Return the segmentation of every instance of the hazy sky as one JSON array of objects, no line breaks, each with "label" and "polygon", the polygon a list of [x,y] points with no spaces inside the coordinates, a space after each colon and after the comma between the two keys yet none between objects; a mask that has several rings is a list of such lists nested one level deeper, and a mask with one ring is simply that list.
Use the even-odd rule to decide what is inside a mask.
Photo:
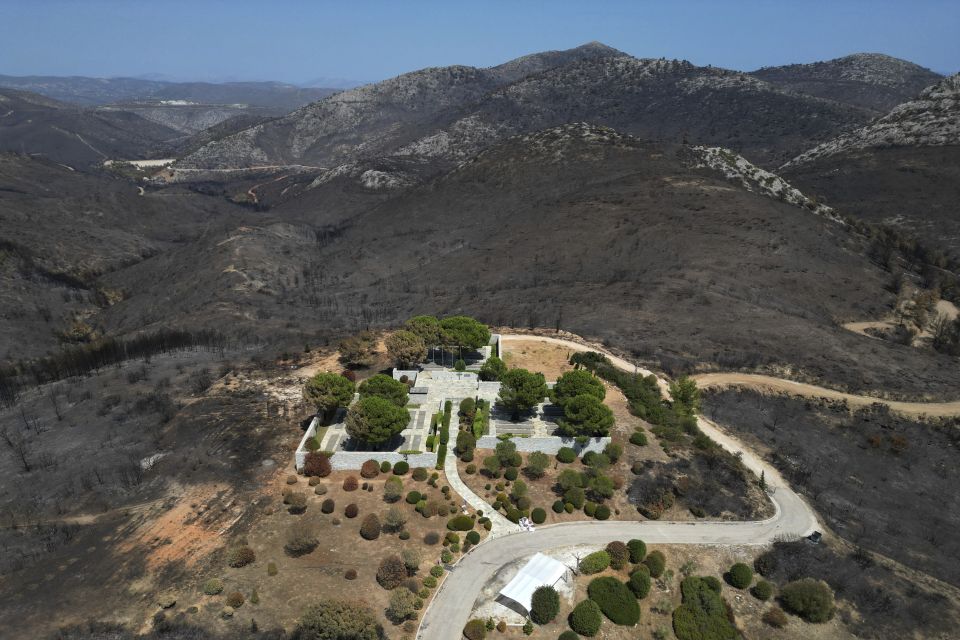
[{"label": "hazy sky", "polygon": [[422,67],[461,64],[488,66],[531,52],[572,47],[595,39],[636,56],[680,58],[699,64],[749,70],[762,66],[827,59],[859,51],[881,52],[904,58],[946,74],[960,70],[960,0],[784,0],[619,2],[598,0],[578,2],[554,1],[354,1],[135,0],[0,0],[0,73],[107,76],[161,74],[182,80],[270,79],[299,83],[322,77],[365,81],[382,79]]}]

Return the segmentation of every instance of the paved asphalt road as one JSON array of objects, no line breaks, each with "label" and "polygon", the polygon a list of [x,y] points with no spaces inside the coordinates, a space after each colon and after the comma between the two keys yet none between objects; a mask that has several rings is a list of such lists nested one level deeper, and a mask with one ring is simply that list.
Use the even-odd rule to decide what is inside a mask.
[{"label": "paved asphalt road", "polygon": [[[538,528],[534,533],[519,532],[487,540],[467,553],[446,577],[440,589],[424,615],[417,639],[422,640],[459,640],[474,603],[485,585],[502,566],[531,555],[552,549],[583,544],[594,544],[600,547],[611,541],[640,538],[649,543],[740,545],[761,545],[769,543],[781,536],[793,537],[808,534],[819,527],[816,514],[803,499],[790,489],[776,470],[715,424],[701,417],[700,428],[728,451],[741,453],[744,464],[758,475],[763,470],[776,511],[774,516],[764,521],[748,522],[676,522],[646,521],[642,522],[592,521],[560,524]],[[579,344],[555,338],[523,335],[504,337],[507,344],[511,339],[538,340],[562,344],[574,350],[595,350]],[[615,365],[625,370],[634,371],[634,365],[620,358],[607,354]]]}]

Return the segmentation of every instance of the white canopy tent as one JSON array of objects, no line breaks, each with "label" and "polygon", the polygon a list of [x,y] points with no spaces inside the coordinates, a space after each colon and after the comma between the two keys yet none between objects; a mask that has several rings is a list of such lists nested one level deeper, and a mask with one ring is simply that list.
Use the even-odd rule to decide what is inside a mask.
[{"label": "white canopy tent", "polygon": [[529,613],[531,606],[532,595],[540,586],[553,586],[566,575],[567,567],[561,562],[537,552],[533,557],[504,588],[499,591],[500,595],[519,604]]}]

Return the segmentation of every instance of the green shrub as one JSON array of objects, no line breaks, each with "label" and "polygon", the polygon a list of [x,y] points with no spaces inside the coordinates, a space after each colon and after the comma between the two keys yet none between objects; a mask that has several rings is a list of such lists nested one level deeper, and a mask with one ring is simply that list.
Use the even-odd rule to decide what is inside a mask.
[{"label": "green shrub", "polygon": [[484,621],[479,619],[469,620],[463,629],[463,635],[469,640],[483,640],[486,635],[486,629]]},{"label": "green shrub", "polygon": [[630,436],[629,441],[632,444],[638,446],[645,446],[649,443],[646,435],[644,431],[638,429]]},{"label": "green shrub", "polygon": [[597,509],[597,504],[591,501],[586,501],[583,506],[584,513],[588,516],[591,517],[595,516]]},{"label": "green shrub", "polygon": [[597,520],[607,520],[611,516],[611,512],[610,508],[606,505],[601,504],[596,508],[594,516]]},{"label": "green shrub", "polygon": [[469,515],[459,515],[448,520],[446,527],[451,531],[468,531],[474,528],[474,521]]},{"label": "green shrub", "polygon": [[587,575],[597,573],[606,569],[610,566],[610,556],[604,549],[590,554],[581,559],[579,565],[580,572]]},{"label": "green shrub", "polygon": [[835,611],[834,596],[827,583],[809,578],[804,578],[787,584],[781,590],[781,600],[784,607],[789,611],[809,622],[818,623],[825,622],[831,619]]},{"label": "green shrub", "polygon": [[579,640],[579,635],[575,632],[571,630],[567,630],[558,635],[558,640]]},{"label": "green shrub", "polygon": [[270,562],[269,564],[268,562],[267,572],[269,576],[273,576],[277,575],[278,571],[276,564],[274,562]]},{"label": "green shrub", "polygon": [[430,575],[423,578],[423,585],[428,588],[432,589],[437,586],[437,580],[434,576]]},{"label": "green shrub", "polygon": [[519,474],[519,470],[515,467],[508,467],[504,472],[504,478],[507,480],[512,482],[516,480]]},{"label": "green shrub", "polygon": [[665,558],[661,551],[653,551],[646,556],[644,563],[648,568],[652,577],[659,578],[663,573],[665,569]]},{"label": "green shrub", "polygon": [[577,457],[576,453],[574,449],[569,447],[561,447],[558,451],[556,455],[557,460],[562,463],[571,463],[575,461]]},{"label": "green shrub", "polygon": [[755,586],[751,589],[751,593],[758,599],[762,601],[769,600],[773,593],[773,585],[769,582],[765,580],[759,580]]},{"label": "green shrub", "polygon": [[459,415],[466,417],[472,417],[476,410],[476,402],[474,398],[469,397],[462,399],[459,405]]},{"label": "green shrub", "polygon": [[706,576],[702,578],[709,588],[710,588],[717,593],[721,593],[722,585],[719,579],[714,576]]},{"label": "green shrub", "polygon": [[392,467],[391,463],[385,460],[380,463],[380,472],[383,473],[387,473],[391,471],[391,467]]},{"label": "green shrub", "polygon": [[460,543],[460,538],[459,534],[451,531],[446,534],[445,539],[446,543],[451,544]]},{"label": "green shrub", "polygon": [[510,521],[514,523],[518,523],[520,518],[523,516],[520,510],[516,508],[511,508],[507,510],[506,516]]},{"label": "green shrub", "polygon": [[228,552],[227,561],[228,565],[235,568],[243,567],[255,561],[255,552],[251,547],[244,545],[234,547]]},{"label": "green shrub", "polygon": [[585,493],[583,489],[579,487],[573,487],[564,492],[564,502],[572,504],[577,509],[583,508],[585,504]]},{"label": "green shrub", "polygon": [[222,580],[216,578],[212,578],[203,583],[203,592],[207,595],[217,595],[223,592],[224,588]]},{"label": "green shrub", "polygon": [[440,565],[434,565],[430,570],[430,575],[435,578],[439,579],[444,573],[444,568]]},{"label": "green shrub", "polygon": [[530,616],[535,623],[542,625],[548,624],[558,615],[560,607],[560,600],[557,592],[552,586],[541,586],[532,593]]},{"label": "green shrub", "polygon": [[597,603],[589,599],[581,602],[576,605],[568,617],[568,622],[571,629],[581,636],[591,637],[595,636],[598,632],[602,623],[602,616],[601,611]]},{"label": "green shrub", "polygon": [[562,513],[564,510],[564,504],[562,500],[556,500],[552,505],[552,510],[556,513]]},{"label": "green shrub", "polygon": [[673,622],[674,632],[679,640],[733,640],[740,637],[738,632],[727,615],[727,608],[720,596],[701,577],[691,576],[681,582],[682,603],[673,613]]},{"label": "green shrub", "polygon": [[630,561],[636,564],[642,562],[646,556],[646,546],[645,542],[639,539],[632,539],[627,542],[627,547],[630,554]]},{"label": "green shrub", "polygon": [[604,448],[603,452],[609,459],[611,463],[615,463],[623,454],[623,446],[614,442],[610,442]]},{"label": "green shrub", "polygon": [[[357,638],[370,639],[383,637],[381,626],[369,608],[355,602],[323,599],[307,609],[301,617],[297,626],[291,635],[296,638],[317,640],[331,638]],[[240,633],[233,633],[231,637],[239,637]]]},{"label": "green shrub", "polygon": [[753,579],[753,573],[750,567],[743,563],[738,562],[732,565],[725,577],[728,583],[735,588],[742,589],[749,587]]},{"label": "green shrub", "polygon": [[564,503],[564,511],[569,514],[573,512],[575,509],[575,505],[569,502],[565,502],[567,503]]},{"label": "green shrub", "polygon": [[393,474],[398,476],[402,476],[406,474],[409,470],[409,464],[405,461],[401,460],[396,463],[393,467]]},{"label": "green shrub", "polygon": [[405,541],[410,539],[411,535],[409,531],[403,530],[398,534],[398,539]]},{"label": "green shrub", "polygon": [[481,539],[479,532],[475,531],[469,531],[466,535],[466,541],[470,542],[473,546],[479,543]]},{"label": "green shrub", "polygon": [[416,504],[421,501],[423,497],[421,493],[415,490],[408,492],[408,493],[405,499],[408,504]]},{"label": "green shrub", "polygon": [[474,475],[477,471],[477,467],[476,465],[471,463],[466,466],[465,471],[468,475]]},{"label": "green shrub", "polygon": [[627,586],[615,577],[607,576],[593,579],[588,586],[588,597],[598,604],[604,615],[617,625],[632,626],[639,622],[640,614],[640,609],[636,598]]},{"label": "green shrub", "polygon": [[637,569],[632,572],[627,585],[637,599],[645,598],[649,593],[651,586],[651,581],[649,571],[645,565],[640,565]]},{"label": "green shrub", "polygon": [[546,519],[546,513],[544,509],[537,507],[532,510],[530,517],[533,523],[538,524],[542,524]]},{"label": "green shrub", "polygon": [[417,467],[413,469],[412,478],[416,481],[420,482],[425,481],[428,477],[428,471],[423,467]]}]

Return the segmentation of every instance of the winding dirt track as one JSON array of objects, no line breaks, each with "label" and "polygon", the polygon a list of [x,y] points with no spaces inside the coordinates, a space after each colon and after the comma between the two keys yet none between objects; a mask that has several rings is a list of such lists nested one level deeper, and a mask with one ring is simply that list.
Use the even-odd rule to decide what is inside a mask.
[{"label": "winding dirt track", "polygon": [[[533,533],[517,532],[490,538],[474,548],[451,568],[434,599],[424,614],[417,638],[421,640],[447,640],[458,638],[482,589],[503,566],[540,551],[581,544],[602,546],[608,542],[636,537],[651,543],[765,545],[782,536],[801,536],[821,527],[814,510],[786,484],[777,470],[715,424],[703,418],[698,418],[700,428],[723,448],[741,455],[743,463],[757,475],[764,472],[775,514],[766,520],[750,522],[713,521],[679,522],[647,521],[642,522],[598,521],[575,522],[540,527]],[[651,373],[601,349],[556,338],[527,335],[503,335],[504,341],[536,340],[560,344],[575,351],[597,350],[606,354],[616,367],[630,372]],[[666,392],[668,383],[660,378],[661,391]]]},{"label": "winding dirt track", "polygon": [[912,402],[889,400],[852,394],[804,383],[758,374],[734,373],[709,373],[693,376],[700,388],[736,387],[752,389],[764,392],[780,392],[798,396],[834,400],[842,400],[855,407],[867,406],[877,403],[885,404],[893,411],[911,416],[947,417],[960,415],[960,401],[938,402]]}]

